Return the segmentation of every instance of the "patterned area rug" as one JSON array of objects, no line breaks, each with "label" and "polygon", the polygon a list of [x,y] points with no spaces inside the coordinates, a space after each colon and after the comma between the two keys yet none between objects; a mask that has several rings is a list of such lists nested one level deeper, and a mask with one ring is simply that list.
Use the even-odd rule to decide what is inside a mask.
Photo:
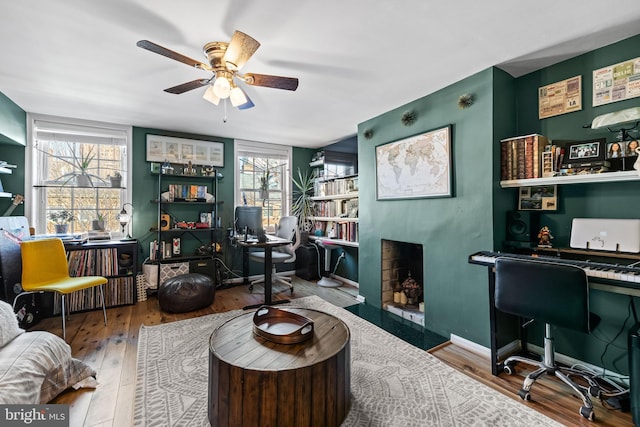
[{"label": "patterned area rug", "polygon": [[[285,306],[308,308],[324,311],[341,319],[348,325],[351,333],[351,354],[352,358],[351,387],[352,397],[351,408],[342,426],[399,426],[556,426],[561,425],[547,417],[453,369],[433,356],[409,344],[349,312],[326,302],[316,295],[294,300]],[[150,327],[141,326],[139,335],[134,423],[138,426],[209,426],[207,415],[208,340],[214,329],[225,321],[244,312],[237,310]]]}]

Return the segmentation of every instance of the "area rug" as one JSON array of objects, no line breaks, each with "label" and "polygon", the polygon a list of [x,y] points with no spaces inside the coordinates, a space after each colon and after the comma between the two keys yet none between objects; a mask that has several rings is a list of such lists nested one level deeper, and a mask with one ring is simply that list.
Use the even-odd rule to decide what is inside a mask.
[{"label": "area rug", "polygon": [[[279,307],[311,308],[329,313],[343,320],[351,331],[351,408],[342,426],[408,427],[413,426],[560,426],[551,419],[455,370],[423,350],[413,346],[349,312],[333,305],[316,296],[295,299],[290,303]],[[142,326],[139,334],[134,422],[135,426],[208,426],[207,410],[208,340],[214,329],[225,321],[244,312],[240,310],[233,311],[150,327]]]}]

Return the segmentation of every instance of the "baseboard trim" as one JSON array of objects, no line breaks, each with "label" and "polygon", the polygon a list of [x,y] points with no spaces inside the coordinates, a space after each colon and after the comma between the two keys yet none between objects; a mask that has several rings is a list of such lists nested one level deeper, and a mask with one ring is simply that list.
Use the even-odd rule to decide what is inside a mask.
[{"label": "baseboard trim", "polygon": [[450,334],[450,339],[451,343],[464,349],[482,356],[490,360],[490,349],[483,346],[474,342],[454,334]]},{"label": "baseboard trim", "polygon": [[[489,359],[491,358],[491,349],[454,334],[450,334],[450,342],[464,349]],[[603,370],[602,368],[560,353],[555,353],[555,360],[560,363],[569,366],[579,365],[591,371],[601,374]],[[521,348],[518,340],[515,340],[502,347],[498,351],[498,359],[501,360],[510,354],[516,352]],[[621,384],[629,385],[629,381],[628,377],[613,371],[605,370],[606,376],[613,379]],[[533,353],[541,355],[545,352],[542,347],[528,343],[526,348]]]},{"label": "baseboard trim", "polygon": [[359,288],[359,283],[343,277],[335,274],[330,274],[330,277],[336,280],[340,281],[356,288]]}]

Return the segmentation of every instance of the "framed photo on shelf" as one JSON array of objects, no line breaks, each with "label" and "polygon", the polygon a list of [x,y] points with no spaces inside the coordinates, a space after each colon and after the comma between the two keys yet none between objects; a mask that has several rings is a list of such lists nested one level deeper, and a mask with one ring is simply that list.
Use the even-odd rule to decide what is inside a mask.
[{"label": "framed photo on shelf", "polygon": [[452,197],[452,179],[451,124],[425,133],[382,145],[376,146],[376,192],[377,200],[386,200],[420,198]]},{"label": "framed photo on shelf", "polygon": [[553,211],[558,210],[557,192],[557,185],[540,185],[542,186],[524,187],[520,187],[519,189],[518,210]]},{"label": "framed photo on shelf", "polygon": [[147,134],[146,160],[150,162],[154,162],[185,163],[190,161],[194,164],[198,165],[218,167],[224,167],[224,142],[206,141],[189,139]]},{"label": "framed photo on shelf", "polygon": [[606,138],[602,138],[588,141],[570,142],[565,145],[565,158],[563,163],[571,163],[595,161],[599,161],[604,160]]}]

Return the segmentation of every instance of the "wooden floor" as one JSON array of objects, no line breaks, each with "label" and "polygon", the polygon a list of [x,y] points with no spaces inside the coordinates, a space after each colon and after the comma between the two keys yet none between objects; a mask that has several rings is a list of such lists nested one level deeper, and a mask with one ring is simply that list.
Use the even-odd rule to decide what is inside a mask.
[{"label": "wooden floor", "polygon": [[516,374],[510,375],[502,373],[496,377],[491,374],[489,359],[448,342],[436,348],[429,350],[429,352],[451,366],[489,386],[495,389],[567,426],[633,426],[630,412],[624,413],[618,410],[606,409],[599,400],[592,398],[595,415],[595,419],[592,423],[579,414],[579,410],[582,405],[582,400],[572,393],[566,385],[554,377],[545,377],[537,380],[531,388],[531,401],[524,401],[516,394],[522,387],[524,377],[532,370],[528,367],[520,367],[516,365]]},{"label": "wooden floor", "polygon": [[[264,299],[259,287],[250,295],[245,285],[217,291],[214,304],[202,310],[180,314],[171,314],[160,311],[157,300],[154,296],[133,306],[115,307],[107,310],[108,326],[104,326],[101,311],[73,314],[67,324],[67,340],[71,346],[73,356],[84,361],[98,372],[99,387],[94,390],[67,391],[56,398],[53,403],[70,404],[70,426],[127,426],[132,425],[138,332],[141,325],[153,325],[241,308],[247,305],[259,303]],[[431,351],[432,354],[461,371],[566,425],[633,426],[630,414],[603,409],[600,403],[596,401],[596,421],[590,423],[577,413],[582,402],[565,392],[562,386],[547,379],[533,387],[531,402],[524,402],[515,394],[520,387],[522,379],[520,375],[494,377],[490,374],[489,360],[451,344],[447,343]],[[295,298],[317,295],[329,302],[342,307],[355,304],[356,288],[323,288],[295,278],[295,292],[292,297],[288,292],[274,293],[274,299]],[[42,320],[32,330],[46,330],[61,335],[61,322],[59,317]]]}]

